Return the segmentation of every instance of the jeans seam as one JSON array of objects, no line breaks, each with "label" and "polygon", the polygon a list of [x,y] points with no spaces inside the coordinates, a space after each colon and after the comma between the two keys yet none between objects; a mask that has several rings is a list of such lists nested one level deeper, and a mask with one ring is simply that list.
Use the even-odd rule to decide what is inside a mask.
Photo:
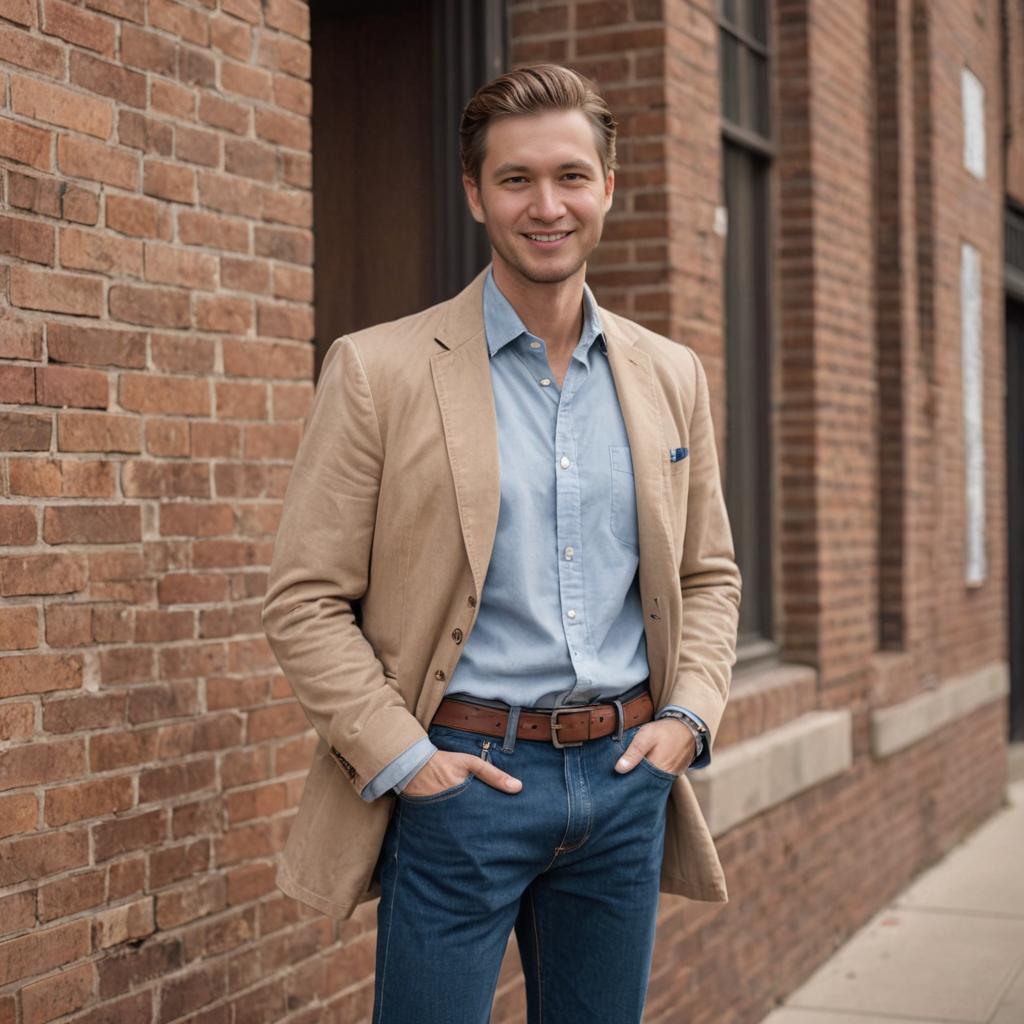
[{"label": "jeans seam", "polygon": [[379,1024],[383,1019],[384,1002],[386,991],[385,987],[387,966],[389,957],[390,941],[393,931],[394,902],[396,897],[399,880],[399,863],[401,828],[401,817],[400,808],[396,807],[395,811],[397,815],[395,843],[395,874],[388,911],[387,924],[387,936],[384,948],[384,962],[381,967],[380,990],[380,1005],[375,1024]]},{"label": "jeans seam", "polygon": [[535,897],[532,888],[528,895],[530,902],[531,918],[533,926],[537,981],[537,999],[538,1017],[537,1024],[543,1024],[543,980],[541,970],[541,964],[542,958],[540,949],[539,928],[537,921]]}]

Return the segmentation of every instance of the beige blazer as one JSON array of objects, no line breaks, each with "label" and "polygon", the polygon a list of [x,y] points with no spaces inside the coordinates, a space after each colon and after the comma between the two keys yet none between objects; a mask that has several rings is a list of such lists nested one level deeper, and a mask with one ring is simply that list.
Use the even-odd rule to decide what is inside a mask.
[{"label": "beige blazer", "polygon": [[[391,794],[366,803],[357,791],[393,758],[424,735],[474,625],[496,530],[500,501],[497,427],[483,319],[483,273],[458,296],[415,315],[338,338],[328,350],[285,497],[261,618],[271,647],[319,739],[300,803],[279,863],[276,883],[286,894],[336,918],[348,918],[358,904],[380,894],[374,871],[395,799]],[[640,583],[652,692],[656,709],[670,702],[692,708],[716,732],[727,698],[735,652],[741,584],[721,486],[705,373],[694,352],[602,308],[608,355],[631,447],[638,510]],[[727,899],[723,870],[689,781],[683,774],[671,788],[660,890],[703,900]],[[688,447],[689,457],[670,463],[669,448]]]}]

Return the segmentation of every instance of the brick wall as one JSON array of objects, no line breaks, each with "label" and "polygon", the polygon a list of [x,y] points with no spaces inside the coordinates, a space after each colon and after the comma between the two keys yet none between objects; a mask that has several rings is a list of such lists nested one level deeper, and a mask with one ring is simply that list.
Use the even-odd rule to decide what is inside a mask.
[{"label": "brick wall", "polygon": [[[300,792],[315,740],[264,642],[257,619],[280,501],[313,388],[308,10],[300,0],[0,0],[0,238],[4,308],[0,316],[0,650],[0,1024],[52,1021],[359,1022],[372,1007],[375,905],[340,925],[277,893],[272,870]],[[963,502],[959,351],[959,241],[966,237],[984,254],[986,404],[996,410],[1001,378],[999,25],[990,5],[892,0],[845,6],[821,0],[776,0],[774,319],[778,621],[784,659],[812,667],[781,685],[738,676],[716,752],[821,706],[852,708],[856,757],[851,771],[741,825],[719,840],[733,898],[726,907],[663,899],[647,1019],[753,1024],[873,911],[996,806],[1002,785],[1006,710],[996,705],[971,715],[978,757],[954,758],[955,728],[881,762],[869,756],[868,713],[947,676],[1003,657],[1005,618],[1001,417],[986,426],[989,582],[970,592],[962,586]],[[509,0],[512,61],[563,60],[596,78],[622,125],[616,203],[590,277],[603,303],[696,347],[709,370],[721,449],[726,429],[721,293],[724,243],[712,228],[720,196],[717,42],[714,0]],[[962,169],[959,119],[931,113],[959,109],[959,73],[965,60],[986,85],[990,176],[979,184]],[[524,1020],[522,987],[513,947],[502,969],[495,1020]],[[1012,47],[1021,47],[1020,0],[1010,0]]]},{"label": "brick wall", "polygon": [[190,1019],[198,1007],[217,1004],[202,1020],[278,1020],[319,993],[325,967],[302,953],[331,943],[331,928],[320,921],[291,926],[301,915],[273,886],[272,857],[281,844],[312,746],[304,718],[278,675],[260,630],[259,607],[283,490],[313,386],[308,7],[294,0],[230,0],[184,4],[161,0],[5,0],[0,5],[0,247],[3,253],[0,335],[0,541],[0,873],[0,1021],[39,1022],[79,1011],[76,1021]]},{"label": "brick wall", "polygon": [[1006,126],[1009,133],[1005,174],[1007,193],[1024,207],[1024,2],[1020,0],[1005,0],[1004,5],[1006,13],[1005,32],[1006,77]]}]

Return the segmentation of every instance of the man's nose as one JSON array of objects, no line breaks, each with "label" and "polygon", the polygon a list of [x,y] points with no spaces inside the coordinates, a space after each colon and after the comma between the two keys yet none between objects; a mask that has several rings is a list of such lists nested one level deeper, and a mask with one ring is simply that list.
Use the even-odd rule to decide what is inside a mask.
[{"label": "man's nose", "polygon": [[564,214],[564,206],[554,185],[541,182],[536,187],[531,205],[530,215],[538,220],[551,221],[559,219]]}]

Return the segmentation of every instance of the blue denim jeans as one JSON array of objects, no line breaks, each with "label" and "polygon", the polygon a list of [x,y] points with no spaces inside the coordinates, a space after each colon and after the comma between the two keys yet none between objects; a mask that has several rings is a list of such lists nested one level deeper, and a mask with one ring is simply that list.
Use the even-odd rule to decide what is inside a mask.
[{"label": "blue denim jeans", "polygon": [[675,776],[644,760],[624,775],[613,766],[640,726],[561,750],[544,741],[516,739],[512,721],[504,740],[432,724],[427,733],[440,750],[470,753],[487,759],[524,782],[520,793],[501,792],[472,775],[452,788],[427,796],[399,796],[378,863],[382,892],[378,908],[378,933],[373,1024],[487,1024],[508,936],[514,927],[524,972],[530,1024],[625,1024],[641,1021],[652,957],[668,794]]}]

